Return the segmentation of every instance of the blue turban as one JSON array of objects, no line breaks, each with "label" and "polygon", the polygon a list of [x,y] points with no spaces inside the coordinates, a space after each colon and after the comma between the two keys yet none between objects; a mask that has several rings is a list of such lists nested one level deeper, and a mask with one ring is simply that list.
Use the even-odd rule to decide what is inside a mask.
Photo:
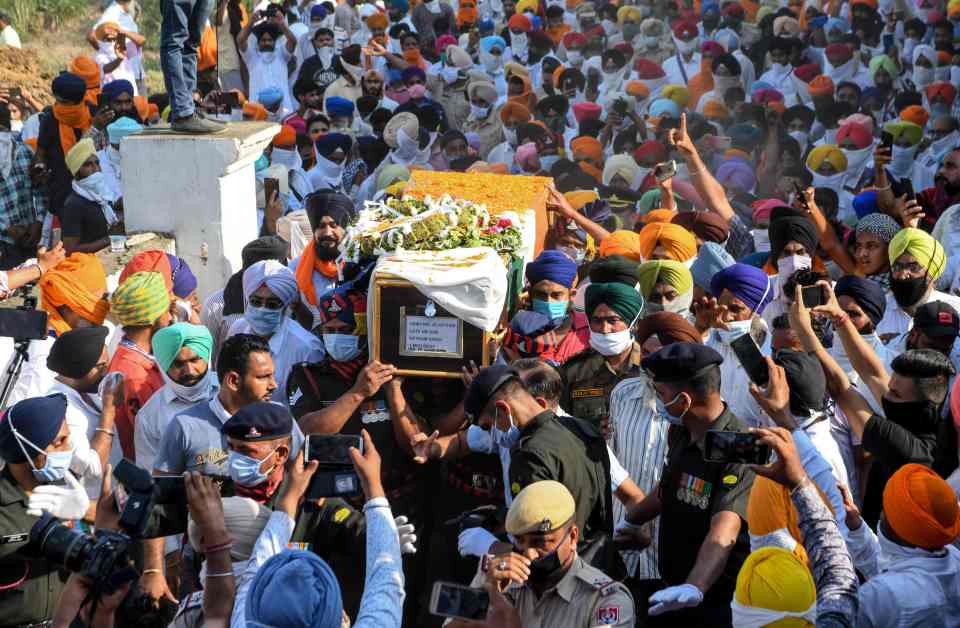
[{"label": "blue turban", "polygon": [[740,123],[729,128],[728,133],[734,146],[748,151],[752,151],[761,139],[762,133],[759,128],[751,124],[744,123]]},{"label": "blue turban", "polygon": [[339,133],[328,133],[321,136],[316,140],[315,144],[318,154],[325,158],[329,158],[338,148],[345,153],[349,153],[352,143],[350,136]]},{"label": "blue turban", "polygon": [[167,253],[167,257],[170,263],[172,280],[173,286],[172,291],[178,298],[185,299],[197,288],[198,283],[197,279],[188,265],[182,258]]},{"label": "blue turban", "polygon": [[316,4],[311,8],[310,15],[310,20],[316,19],[323,20],[326,16],[326,9],[320,4]]},{"label": "blue turban", "polygon": [[491,19],[487,18],[480,21],[478,25],[478,30],[481,35],[493,32],[495,28],[495,24]]},{"label": "blue turban", "polygon": [[426,81],[426,74],[422,69],[413,65],[411,65],[402,70],[401,75],[401,80],[406,83],[413,78],[419,78],[424,81]]},{"label": "blue turban", "polygon": [[736,263],[716,273],[711,280],[710,293],[716,297],[720,296],[724,289],[728,290],[737,298],[744,302],[751,310],[753,314],[760,315],[773,296],[768,275],[761,269],[741,263]]},{"label": "blue turban", "polygon": [[86,90],[86,85],[84,80],[77,75],[67,72],[61,72],[52,82],[52,91],[55,96],[65,101],[78,103],[83,100]]},{"label": "blue turban", "polygon": [[353,102],[345,98],[337,96],[329,97],[325,100],[325,109],[328,115],[332,117],[351,117],[354,113],[355,107]]},{"label": "blue turban", "polygon": [[284,94],[279,88],[271,86],[261,90],[257,94],[257,101],[267,107],[271,107],[280,103],[283,99]]},{"label": "blue turban", "polygon": [[877,190],[869,190],[859,194],[852,200],[852,205],[858,219],[870,214],[878,212]]},{"label": "blue turban", "polygon": [[[28,459],[24,452],[33,459],[55,439],[65,419],[67,399],[61,392],[47,396],[27,398],[10,407],[0,419],[0,455],[7,463],[23,463]],[[14,434],[14,430],[19,434],[20,439]]]},{"label": "blue turban", "polygon": [[717,272],[734,264],[735,260],[723,246],[714,242],[704,242],[690,268],[695,285],[710,293],[711,280]]},{"label": "blue turban", "polygon": [[807,25],[809,31],[824,27],[828,20],[828,17],[825,15],[821,15],[813,18],[808,19]]},{"label": "blue turban", "polygon": [[875,327],[884,318],[886,304],[886,299],[883,287],[878,282],[852,275],[846,275],[837,281],[834,288],[834,293],[837,297],[846,296],[852,298],[868,317]]},{"label": "blue turban", "polygon": [[528,264],[525,271],[526,278],[531,286],[543,280],[548,280],[572,289],[577,274],[577,263],[563,252],[555,250],[544,250],[536,259]]},{"label": "blue turban", "polygon": [[825,33],[829,34],[832,30],[838,30],[842,33],[848,33],[851,29],[850,24],[844,19],[836,17],[831,17],[826,20],[824,27]]},{"label": "blue turban", "polygon": [[701,16],[705,16],[708,12],[719,13],[720,9],[719,5],[713,2],[703,2],[701,9]]},{"label": "blue turban", "polygon": [[109,143],[113,145],[119,145],[124,138],[143,129],[143,126],[127,116],[122,116],[106,127]]},{"label": "blue turban", "polygon": [[312,552],[303,550],[285,550],[267,560],[257,571],[250,585],[245,611],[247,621],[260,625],[281,626],[288,628],[316,628],[339,627],[341,623],[343,607],[339,583],[333,571],[325,561]]},{"label": "blue turban", "polygon": [[389,4],[391,8],[402,10],[406,14],[409,10],[409,4],[408,0],[390,0]]},{"label": "blue turban", "polygon": [[670,99],[664,98],[659,98],[650,104],[649,115],[650,117],[657,118],[664,116],[676,119],[680,118],[680,109],[676,102]]},{"label": "blue turban", "polygon": [[762,89],[777,89],[773,84],[766,81],[759,80],[754,82],[751,88],[751,93],[755,93]]},{"label": "blue turban", "polygon": [[529,18],[531,21],[533,31],[537,31],[541,30],[542,22],[540,16],[534,15]]},{"label": "blue turban", "polygon": [[134,87],[132,83],[125,79],[117,79],[106,84],[102,87],[101,92],[110,102],[125,92],[127,94],[132,98],[134,95]]},{"label": "blue turban", "polygon": [[483,52],[489,53],[495,47],[499,48],[503,52],[506,48],[506,42],[502,37],[494,35],[483,37],[480,41],[480,47]]}]

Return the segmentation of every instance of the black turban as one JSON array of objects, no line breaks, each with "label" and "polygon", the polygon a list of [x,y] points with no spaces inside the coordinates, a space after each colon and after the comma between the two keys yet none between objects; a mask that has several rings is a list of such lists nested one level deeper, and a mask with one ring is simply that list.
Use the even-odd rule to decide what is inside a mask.
[{"label": "black turban", "polygon": [[620,255],[611,255],[594,260],[589,269],[589,278],[592,283],[621,283],[633,287],[638,283],[637,274],[638,264],[632,260]]},{"label": "black turban", "polygon": [[86,90],[86,85],[83,79],[77,75],[67,72],[61,72],[52,82],[52,92],[58,98],[65,101],[78,103],[83,100]]},{"label": "black turban", "polygon": [[312,229],[316,230],[321,220],[328,215],[341,227],[346,227],[354,217],[354,206],[352,200],[344,194],[330,191],[321,191],[310,194],[306,199],[306,210]]},{"label": "black turban", "polygon": [[809,255],[813,257],[816,253],[818,242],[818,237],[814,223],[804,216],[789,216],[780,218],[773,218],[768,229],[771,246],[771,259],[775,260],[779,258],[782,251],[789,241],[795,241],[803,245]]},{"label": "black turban", "polygon": [[70,378],[79,379],[87,375],[96,365],[99,361],[103,351],[108,329],[102,326],[75,328],[59,336],[53,344],[47,358],[47,368],[51,371]]},{"label": "black turban", "polygon": [[837,297],[847,296],[853,299],[875,326],[884,318],[886,303],[885,292],[881,285],[871,280],[848,274],[837,281],[834,288],[834,292]]},{"label": "black turban", "polygon": [[814,354],[782,348],[774,355],[774,362],[784,368],[787,381],[790,391],[790,409],[792,414],[798,417],[805,417],[810,415],[812,411],[819,411],[823,409],[826,392],[826,379],[821,365],[818,358]]}]

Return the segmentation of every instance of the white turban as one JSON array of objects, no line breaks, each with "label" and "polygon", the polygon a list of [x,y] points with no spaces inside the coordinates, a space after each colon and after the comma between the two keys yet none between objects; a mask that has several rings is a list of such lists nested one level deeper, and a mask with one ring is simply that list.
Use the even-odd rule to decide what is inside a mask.
[{"label": "white turban", "polygon": [[249,302],[250,296],[264,284],[283,302],[285,306],[289,305],[298,297],[299,289],[294,275],[291,270],[276,260],[266,260],[255,263],[243,272],[243,289],[245,301]]}]

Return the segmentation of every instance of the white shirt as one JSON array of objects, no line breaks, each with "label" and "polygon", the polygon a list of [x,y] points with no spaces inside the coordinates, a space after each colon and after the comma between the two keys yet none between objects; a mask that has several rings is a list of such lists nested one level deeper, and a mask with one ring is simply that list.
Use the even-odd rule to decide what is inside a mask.
[{"label": "white shirt", "polygon": [[[56,381],[46,394],[63,393],[67,399],[66,420],[70,430],[70,443],[74,450],[70,469],[84,486],[89,498],[94,499],[99,497],[102,484],[103,468],[98,454],[89,445],[100,423],[101,413],[99,395],[93,394],[84,395],[62,382]],[[113,466],[123,458],[119,441],[114,430],[114,436],[108,461]]]},{"label": "white shirt", "polygon": [[[670,423],[663,417],[656,414],[656,393],[648,376],[643,375],[623,380],[610,393],[609,415],[614,427],[614,444],[619,457],[630,476],[645,494],[651,494],[659,483],[668,448],[667,435]],[[622,553],[629,575],[639,579],[659,579],[658,556],[659,518],[655,518],[651,527],[652,545],[642,552],[628,551]],[[614,520],[618,523],[625,519],[626,509],[619,500],[614,500]]]},{"label": "white shirt", "polygon": [[140,48],[131,40],[126,38],[126,58],[110,73],[104,73],[104,66],[115,61],[118,57],[114,48],[114,42],[102,42],[99,50],[94,57],[101,70],[101,84],[105,85],[113,81],[123,79],[127,80],[132,84],[134,91],[134,96],[138,95],[137,80],[139,75],[140,59]]},{"label": "white shirt", "polygon": [[107,147],[97,152],[103,177],[106,182],[107,186],[114,198],[122,198],[123,194],[122,181],[121,183],[120,155],[118,150],[109,145]]},{"label": "white shirt", "polygon": [[504,141],[493,148],[488,155],[486,161],[489,163],[502,163],[507,165],[508,167],[512,165],[515,157],[515,149],[509,142]]},{"label": "white shirt", "polygon": [[292,111],[298,107],[293,99],[288,80],[287,64],[292,55],[278,39],[273,53],[263,53],[259,51],[256,36],[250,36],[247,41],[246,50],[242,51],[242,56],[249,70],[249,89],[250,99],[255,101],[260,91],[270,87],[279,88],[283,94],[282,108]]},{"label": "white shirt", "polygon": [[[269,339],[269,344],[274,363],[277,388],[271,397],[273,401],[289,406],[289,399],[286,392],[288,378],[293,367],[300,362],[315,363],[322,361],[325,356],[325,352],[321,339],[303,328],[299,323],[288,317],[284,317],[280,327]],[[228,338],[239,333],[253,333],[249,325],[244,318],[239,318],[231,327]]]},{"label": "white shirt", "polygon": [[[723,360],[720,366],[721,372],[721,396],[735,415],[749,427],[756,427],[762,424],[766,418],[763,412],[749,391],[750,381],[744,372],[739,360],[734,352],[727,343],[721,341],[716,329],[711,329],[705,344],[714,349],[722,356]],[[760,349],[761,353],[766,356],[770,355],[770,333]]]},{"label": "white shirt", "polygon": [[6,45],[15,48],[22,48],[18,32],[9,24],[0,31],[0,45]]},{"label": "white shirt", "polygon": [[[695,52],[689,61],[683,61],[682,56],[676,53],[663,61],[662,67],[667,79],[667,84],[687,85],[689,80],[700,72],[701,62],[702,55],[698,52]],[[682,61],[683,68],[686,73],[686,81],[684,78],[680,63]]]},{"label": "white shirt", "polygon": [[[913,316],[904,311],[897,303],[891,291],[886,293],[886,309],[884,317],[877,326],[877,333],[882,337],[891,334],[900,334],[910,331],[913,325]],[[928,296],[921,298],[917,305],[922,305],[931,301],[942,301],[953,307],[956,311],[960,312],[960,297],[934,290]]]}]

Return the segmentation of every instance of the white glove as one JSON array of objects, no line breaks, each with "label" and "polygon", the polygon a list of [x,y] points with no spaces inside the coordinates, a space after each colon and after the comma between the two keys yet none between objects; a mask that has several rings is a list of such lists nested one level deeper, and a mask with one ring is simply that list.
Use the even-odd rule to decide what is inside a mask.
[{"label": "white glove", "polygon": [[480,527],[476,527],[467,529],[461,532],[458,538],[458,550],[462,557],[470,556],[481,557],[488,553],[490,546],[494,543],[498,541],[497,537],[485,529]]},{"label": "white glove", "polygon": [[402,554],[413,554],[417,551],[416,547],[417,537],[415,534],[415,528],[414,524],[408,522],[407,516],[399,516],[395,518],[401,551]]},{"label": "white glove", "polygon": [[702,592],[696,586],[689,584],[672,586],[657,592],[650,596],[649,601],[651,607],[648,612],[650,616],[654,616],[679,609],[695,607],[701,604],[704,597]]},{"label": "white glove", "polygon": [[55,517],[62,520],[80,520],[87,512],[90,502],[85,489],[68,469],[65,474],[66,486],[50,485],[45,484],[37,486],[30,495],[26,511],[28,515],[39,517],[46,511]]}]

